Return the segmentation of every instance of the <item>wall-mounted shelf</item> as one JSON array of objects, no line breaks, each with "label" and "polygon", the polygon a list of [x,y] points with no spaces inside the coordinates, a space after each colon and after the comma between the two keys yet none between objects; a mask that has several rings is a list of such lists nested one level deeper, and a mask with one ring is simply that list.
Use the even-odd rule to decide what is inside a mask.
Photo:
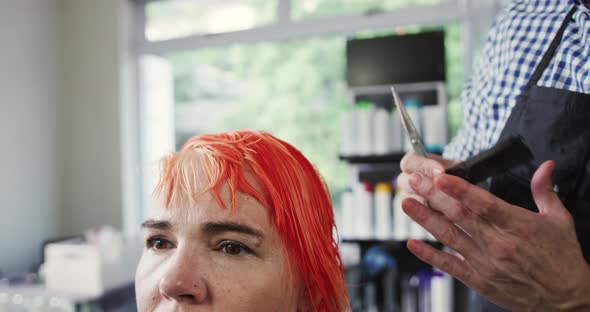
[{"label": "wall-mounted shelf", "polygon": [[[390,247],[395,247],[406,248],[407,240],[386,239],[370,238],[357,238],[347,237],[342,239],[342,243],[355,243],[361,245],[372,245],[379,244],[384,245]],[[442,243],[435,241],[424,241],[427,243],[436,248],[442,247]]]},{"label": "wall-mounted shelf", "polygon": [[[418,258],[406,247],[407,241],[405,240],[386,239],[366,238],[343,238],[342,243],[351,243],[358,244],[361,250],[361,256],[371,247],[376,246],[381,246],[390,252],[396,259],[399,271],[410,273],[417,272],[419,269],[432,267]],[[433,241],[424,241],[435,248],[440,249],[443,247],[442,243]]]},{"label": "wall-mounted shelf", "polygon": [[380,155],[340,155],[339,159],[347,162],[351,164],[368,164],[391,163],[396,163],[401,161],[406,152],[393,152],[389,153]]},{"label": "wall-mounted shelf", "polygon": [[[377,49],[371,44],[391,44],[383,39],[375,40],[353,40],[347,43],[347,79],[351,103],[368,102],[374,104],[376,110],[383,109],[391,112],[393,101],[390,87],[393,83],[402,101],[411,100],[417,101],[424,108],[415,118],[419,131],[425,136],[427,146],[441,146],[448,141],[448,123],[444,117],[447,112],[447,101],[445,75],[423,75],[416,79],[412,78],[418,71],[401,57],[396,57],[395,61],[400,62],[401,66],[391,66],[391,52],[412,58],[418,55],[417,44],[408,44],[407,49],[412,54],[403,54],[406,48],[400,44],[392,44],[391,48]],[[397,136],[392,138],[389,144],[377,131],[388,127],[381,127],[385,118],[379,115],[378,123],[367,123],[366,118],[361,120],[361,127],[357,127],[346,119],[345,127],[343,150],[352,153],[365,151],[376,152],[375,144],[385,150],[384,146],[395,151],[380,155],[338,155],[339,159],[350,164],[351,185],[360,182],[367,182],[374,185],[380,182],[395,184],[396,177],[401,173],[400,162],[406,153],[402,150],[407,137],[398,122],[388,130]],[[432,267],[418,258],[408,249],[406,240],[348,237],[343,237],[340,242],[357,247],[361,261],[359,265],[361,274],[357,275],[355,268],[350,268],[350,280],[355,284],[369,282],[376,286],[377,293],[381,293],[387,284],[382,280],[366,280],[373,275],[365,275],[363,269],[373,258],[367,257],[367,251],[371,254],[385,251],[395,258],[397,272],[396,283],[400,288],[400,281],[423,269]],[[443,51],[429,60],[438,64],[424,64],[426,74],[431,73],[439,68],[444,71],[444,38],[437,41],[427,40],[428,44],[439,42],[433,50],[421,50],[430,52]],[[373,68],[367,65],[367,61],[378,61],[383,55],[377,54],[381,51],[388,51],[384,57],[385,61],[379,63]],[[353,299],[363,301],[366,295],[352,288]],[[435,248],[442,249],[442,244],[438,242],[424,241]],[[369,133],[376,139],[367,145]],[[380,304],[384,302],[384,297],[377,296],[376,301]],[[419,38],[409,36],[402,38],[392,38],[392,40]],[[372,132],[367,131],[368,125],[373,125]],[[376,251],[369,250],[375,246],[379,246]],[[442,151],[434,150],[437,154]]]}]

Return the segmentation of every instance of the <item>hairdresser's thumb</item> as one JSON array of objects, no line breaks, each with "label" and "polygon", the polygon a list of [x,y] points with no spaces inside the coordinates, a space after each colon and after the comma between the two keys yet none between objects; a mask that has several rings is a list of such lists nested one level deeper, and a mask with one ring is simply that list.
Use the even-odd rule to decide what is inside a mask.
[{"label": "hairdresser's thumb", "polygon": [[535,172],[531,182],[531,189],[534,200],[541,214],[545,214],[555,216],[563,216],[568,214],[568,213],[558,196],[554,188],[551,178],[551,174],[555,166],[554,161],[546,161]]}]

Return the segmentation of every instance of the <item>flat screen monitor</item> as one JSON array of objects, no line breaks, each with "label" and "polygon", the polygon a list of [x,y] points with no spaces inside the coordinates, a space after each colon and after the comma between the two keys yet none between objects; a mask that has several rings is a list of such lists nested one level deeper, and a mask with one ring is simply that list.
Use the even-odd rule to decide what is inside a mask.
[{"label": "flat screen monitor", "polygon": [[439,81],[445,81],[445,56],[444,31],[436,31],[407,35],[398,35],[366,39],[352,39],[347,41],[346,51],[347,63],[347,82],[349,87],[356,87],[393,84]]}]

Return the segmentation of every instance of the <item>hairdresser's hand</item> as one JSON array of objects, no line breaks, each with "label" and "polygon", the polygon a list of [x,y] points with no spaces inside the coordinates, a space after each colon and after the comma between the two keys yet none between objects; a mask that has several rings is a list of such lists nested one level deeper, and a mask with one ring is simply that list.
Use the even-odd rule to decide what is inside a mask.
[{"label": "hairdresser's hand", "polygon": [[428,201],[433,209],[429,209],[414,199],[406,199],[402,204],[405,212],[430,232],[440,241],[458,252],[464,259],[435,249],[419,241],[408,241],[408,248],[421,259],[454,276],[493,302],[510,310],[523,311],[590,311],[590,268],[584,259],[575,233],[573,219],[554,192],[550,176],[554,166],[554,162],[546,162],[537,169],[531,183],[532,194],[540,213],[535,213],[507,203],[482,189],[454,176],[443,174],[434,177],[416,173],[409,176],[409,182],[413,190]]},{"label": "hairdresser's hand", "polygon": [[428,155],[429,158],[425,158],[418,155],[413,152],[408,152],[403,158],[400,165],[402,172],[397,178],[397,187],[400,192],[396,195],[401,197],[402,202],[406,198],[414,198],[423,203],[424,199],[414,191],[410,185],[408,180],[411,175],[415,173],[419,173],[424,176],[432,178],[444,172],[445,168],[454,164],[457,162],[445,159],[437,155],[431,154]]}]

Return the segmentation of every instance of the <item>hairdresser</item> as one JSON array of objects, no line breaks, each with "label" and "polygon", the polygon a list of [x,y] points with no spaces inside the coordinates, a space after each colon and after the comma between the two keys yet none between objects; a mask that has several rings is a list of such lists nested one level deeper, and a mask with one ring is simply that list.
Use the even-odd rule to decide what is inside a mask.
[{"label": "hairdresser", "polygon": [[[590,6],[588,1],[560,0],[520,0],[511,2],[494,23],[474,76],[465,86],[462,102],[464,120],[457,136],[445,150],[444,158],[423,158],[411,153],[405,156],[401,165],[403,172],[397,180],[402,191],[404,211],[442,242],[457,252],[452,254],[439,251],[420,241],[410,241],[407,246],[416,256],[454,276],[482,296],[476,300],[482,311],[590,311],[590,102]],[[534,158],[529,162],[491,179],[489,191],[444,173],[445,168],[458,161],[466,159],[513,135],[520,135],[529,143]]]}]

